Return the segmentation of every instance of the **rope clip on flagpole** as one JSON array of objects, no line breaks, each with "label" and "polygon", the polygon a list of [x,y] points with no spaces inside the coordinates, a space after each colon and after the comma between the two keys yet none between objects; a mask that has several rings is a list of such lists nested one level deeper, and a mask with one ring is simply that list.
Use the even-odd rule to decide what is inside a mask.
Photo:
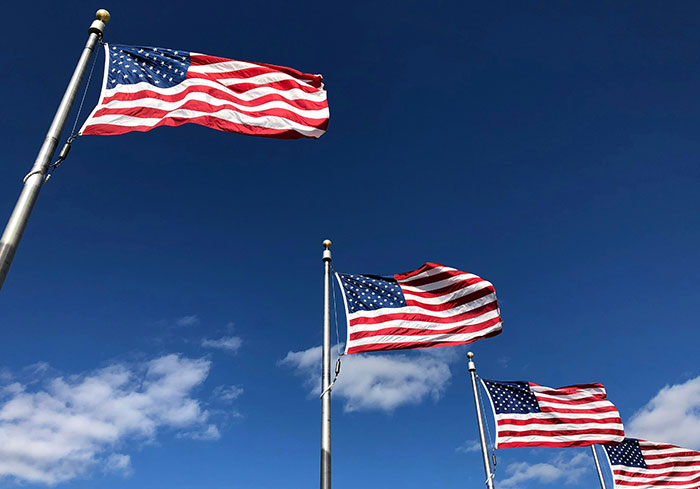
[{"label": "rope clip on flagpole", "polygon": [[468,359],[468,370],[470,373],[477,416],[482,456],[486,478],[485,484],[488,489],[494,489],[494,485],[493,481],[494,475],[491,469],[485,432],[480,399],[478,389],[475,364],[473,361],[474,353],[468,351],[467,355]]},{"label": "rope clip on flagpole", "polygon": [[50,163],[74,101],[82,79],[94,50],[96,44],[102,38],[106,25],[111,16],[107,10],[101,9],[96,12],[95,19],[89,27],[89,36],[61,101],[34,163],[30,171],[24,180],[24,185],[13,211],[10,217],[0,240],[0,289],[5,280],[41,188],[46,181],[46,176],[50,167]]},{"label": "rope clip on flagpole", "polygon": [[335,375],[332,382],[329,385],[320,395],[321,400],[327,392],[331,392],[338,378],[340,372],[341,366],[341,359],[340,355],[337,359],[335,367]]}]

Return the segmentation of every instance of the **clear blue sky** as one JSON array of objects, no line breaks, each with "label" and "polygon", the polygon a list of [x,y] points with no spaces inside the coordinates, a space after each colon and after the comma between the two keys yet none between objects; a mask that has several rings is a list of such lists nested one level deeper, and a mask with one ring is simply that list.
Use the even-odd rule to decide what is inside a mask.
[{"label": "clear blue sky", "polygon": [[[85,41],[94,10],[104,6],[113,14],[104,38],[109,42],[158,46],[281,65],[324,75],[332,115],[328,132],[319,140],[287,141],[239,136],[192,125],[113,137],[84,136],[75,142],[69,159],[43,189],[0,298],[0,481],[4,486],[86,488],[306,488],[318,485],[320,412],[315,373],[321,336],[322,239],[332,238],[335,269],[351,273],[395,274],[434,261],[481,275],[496,285],[504,321],[503,335],[471,345],[484,378],[531,381],[552,386],[597,381],[604,383],[632,435],[700,449],[699,283],[700,30],[700,4],[629,2],[526,6],[513,2],[300,3],[296,2],[118,2],[114,5],[40,1],[5,6],[0,33],[3,153],[0,164],[0,218],[4,227]],[[348,358],[333,401],[333,487],[477,488],[484,482],[479,453],[472,451],[477,433],[463,347]],[[498,451],[497,488],[592,488],[597,484],[588,449],[513,449]],[[101,53],[81,121],[97,101],[103,60]],[[339,310],[340,337],[346,333]]]}]

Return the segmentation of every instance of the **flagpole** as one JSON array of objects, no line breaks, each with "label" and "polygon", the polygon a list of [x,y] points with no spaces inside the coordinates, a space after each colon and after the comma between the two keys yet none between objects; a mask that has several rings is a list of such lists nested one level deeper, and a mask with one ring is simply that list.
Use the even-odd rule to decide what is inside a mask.
[{"label": "flagpole", "polygon": [[330,248],[333,243],[327,239],[323,241],[324,250],[322,257],[324,265],[324,287],[323,310],[322,383],[322,411],[321,444],[320,485],[320,489],[331,489],[331,391],[329,387],[331,380],[331,338],[330,303],[330,267],[332,259]]},{"label": "flagpole", "polygon": [[74,100],[93,51],[96,44],[103,34],[106,24],[110,19],[110,15],[107,10],[101,9],[96,12],[96,19],[92,23],[89,29],[89,37],[72,76],[32,168],[24,180],[24,186],[0,240],[0,289],[1,289],[38,196],[40,190],[45,181],[46,174]]},{"label": "flagpole", "polygon": [[600,484],[602,489],[607,489],[603,474],[597,453],[595,449],[595,445],[590,445],[595,463]]},{"label": "flagpole", "polygon": [[485,433],[484,422],[482,415],[481,404],[479,399],[475,365],[473,361],[474,354],[468,351],[467,356],[469,360],[468,365],[468,369],[470,373],[473,389],[480,439],[482,455],[486,479],[486,485],[488,489],[494,489],[493,476],[489,459],[488,450]]}]

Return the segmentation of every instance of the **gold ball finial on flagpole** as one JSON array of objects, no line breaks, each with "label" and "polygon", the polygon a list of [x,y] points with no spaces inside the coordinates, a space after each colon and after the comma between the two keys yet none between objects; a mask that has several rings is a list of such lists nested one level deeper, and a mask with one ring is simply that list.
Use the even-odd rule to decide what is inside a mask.
[{"label": "gold ball finial on flagpole", "polygon": [[327,239],[325,241],[324,239],[323,243],[324,249],[329,250],[332,244],[331,240]]},{"label": "gold ball finial on flagpole", "polygon": [[473,359],[474,355],[474,353],[470,351],[467,354],[468,359],[471,360]]},{"label": "gold ball finial on flagpole", "polygon": [[96,19],[101,21],[106,24],[107,23],[108,23],[111,18],[111,16],[109,12],[105,9],[99,9],[96,13]]}]

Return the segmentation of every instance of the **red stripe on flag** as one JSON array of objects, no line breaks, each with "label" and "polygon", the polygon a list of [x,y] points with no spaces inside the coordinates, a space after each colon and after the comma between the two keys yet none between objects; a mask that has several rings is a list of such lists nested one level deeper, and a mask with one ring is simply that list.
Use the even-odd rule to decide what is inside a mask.
[{"label": "red stripe on flag", "polygon": [[591,423],[617,423],[621,424],[621,419],[615,415],[611,417],[569,418],[564,417],[548,418],[541,418],[519,419],[514,418],[500,419],[498,421],[499,426],[504,426],[508,425],[517,426],[527,426],[532,424],[543,425],[558,425],[562,424]]},{"label": "red stripe on flag", "polygon": [[[378,344],[372,344],[350,347],[347,352],[348,354],[378,351],[392,350],[415,349],[432,347],[453,346],[462,345],[466,343],[463,341],[450,341],[436,340],[438,341],[420,342],[384,343]],[[476,336],[469,342],[492,337],[500,334],[502,330],[499,330],[494,332]]]},{"label": "red stripe on flag", "polygon": [[[405,293],[422,297],[431,298],[439,297],[451,293],[456,292],[463,289],[467,286],[471,286],[478,283],[487,282],[483,279],[477,277],[475,278],[453,283],[439,289],[435,289],[430,291],[416,291],[412,290],[410,291],[403,289]],[[493,287],[490,288],[493,292]],[[403,282],[401,285],[405,285]]]},{"label": "red stripe on flag", "polygon": [[205,93],[218,100],[227,101],[246,106],[255,107],[271,102],[282,102],[294,107],[305,110],[321,110],[327,107],[327,103],[304,99],[298,99],[290,100],[278,94],[270,94],[259,97],[252,100],[246,100],[229,91],[224,88],[217,88],[200,85],[193,85],[186,88],[177,93],[169,95],[159,93],[152,90],[141,90],[137,92],[119,92],[109,97],[103,98],[102,105],[105,105],[115,101],[133,101],[147,99],[156,99],[165,102],[177,102],[182,100],[192,93]]},{"label": "red stripe on flag", "polygon": [[[554,432],[547,430],[538,430],[536,429],[520,431],[503,430],[499,429],[499,437],[505,438],[508,437],[528,437],[532,436],[553,437],[559,437],[568,436],[579,437],[587,435],[607,435],[617,437],[624,436],[624,431],[619,429],[587,428],[589,429],[580,429],[562,430]],[[599,442],[595,440],[590,443],[596,443]],[[499,442],[499,447],[501,446]]]},{"label": "red stripe on flag", "polygon": [[250,82],[251,83],[239,83],[228,85],[220,81],[230,78],[221,73],[205,73],[187,72],[187,79],[205,79],[220,83],[228,89],[237,93],[244,93],[250,90],[263,87],[276,89],[281,91],[300,90],[309,93],[317,93],[317,89],[313,87],[291,80],[286,79],[262,84]]},{"label": "red stripe on flag", "polygon": [[472,325],[465,325],[445,330],[435,330],[401,327],[387,328],[371,331],[358,331],[350,333],[350,340],[356,340],[367,337],[388,335],[405,336],[445,335],[464,334],[476,333],[488,326],[494,326],[500,322],[500,318],[496,318],[489,321]]},{"label": "red stripe on flag", "polygon": [[[92,134],[101,135],[116,135],[123,134],[134,131],[139,132],[145,132],[160,126],[171,126],[175,127],[190,123],[199,124],[225,131],[257,136],[263,136],[282,139],[297,139],[305,137],[297,131],[292,129],[280,130],[263,127],[257,127],[234,123],[211,116],[200,116],[202,117],[185,118],[167,118],[160,121],[153,126],[121,126],[106,124],[94,124],[87,127],[83,130],[82,134],[88,135]],[[325,129],[327,125],[327,120],[325,124],[319,129]]]},{"label": "red stripe on flag", "polygon": [[[573,414],[580,413],[583,412],[579,409],[559,408],[555,408],[548,406],[542,406],[541,404],[540,408],[541,412],[546,413],[552,413]],[[613,406],[607,406],[603,407],[599,407],[589,408],[584,411],[590,413],[606,413],[617,412],[617,409]]]},{"label": "red stripe on flag", "polygon": [[494,292],[493,288],[485,288],[454,300],[439,304],[429,304],[411,299],[406,299],[406,305],[419,307],[428,311],[445,311],[450,310],[487,296]]},{"label": "red stripe on flag", "polygon": [[99,117],[107,115],[122,115],[146,119],[151,118],[155,119],[168,117],[173,111],[182,110],[188,110],[205,113],[215,113],[224,110],[230,110],[257,118],[271,116],[278,117],[293,121],[301,125],[308,125],[311,127],[317,127],[323,124],[324,118],[313,119],[301,116],[291,111],[283,109],[268,109],[261,111],[244,110],[236,107],[230,104],[224,103],[220,105],[212,105],[208,103],[196,100],[190,100],[174,108],[165,110],[161,109],[142,107],[120,108],[104,108],[96,111],[93,117]]},{"label": "red stripe on flag", "polygon": [[424,277],[419,277],[411,279],[401,278],[401,275],[395,275],[395,279],[403,285],[414,287],[419,287],[451,278],[472,275],[468,273],[456,270],[447,269]]},{"label": "red stripe on flag", "polygon": [[[282,72],[304,80],[317,88],[322,88],[323,77],[320,75],[307,74],[292,68],[264,63],[253,63],[244,61],[242,62],[253,64],[270,69],[270,72]],[[191,65],[198,66],[233,61],[229,59],[208,55],[196,54],[192,54],[190,57]]]},{"label": "red stripe on flag", "polygon": [[529,442],[525,441],[503,442],[498,442],[497,448],[507,448],[530,447],[552,447],[563,448],[574,447],[589,446],[595,444],[615,443],[608,440],[601,440],[599,441],[593,441],[589,443],[585,443],[580,441],[563,441],[559,442],[551,441],[539,441]]},{"label": "red stripe on flag", "polygon": [[439,317],[432,315],[413,313],[388,313],[373,317],[361,316],[353,318],[349,321],[350,326],[355,326],[363,324],[380,324],[385,322],[397,320],[443,324],[456,323],[478,317],[492,311],[498,310],[498,303],[495,301],[485,305],[463,313],[449,316]]}]

